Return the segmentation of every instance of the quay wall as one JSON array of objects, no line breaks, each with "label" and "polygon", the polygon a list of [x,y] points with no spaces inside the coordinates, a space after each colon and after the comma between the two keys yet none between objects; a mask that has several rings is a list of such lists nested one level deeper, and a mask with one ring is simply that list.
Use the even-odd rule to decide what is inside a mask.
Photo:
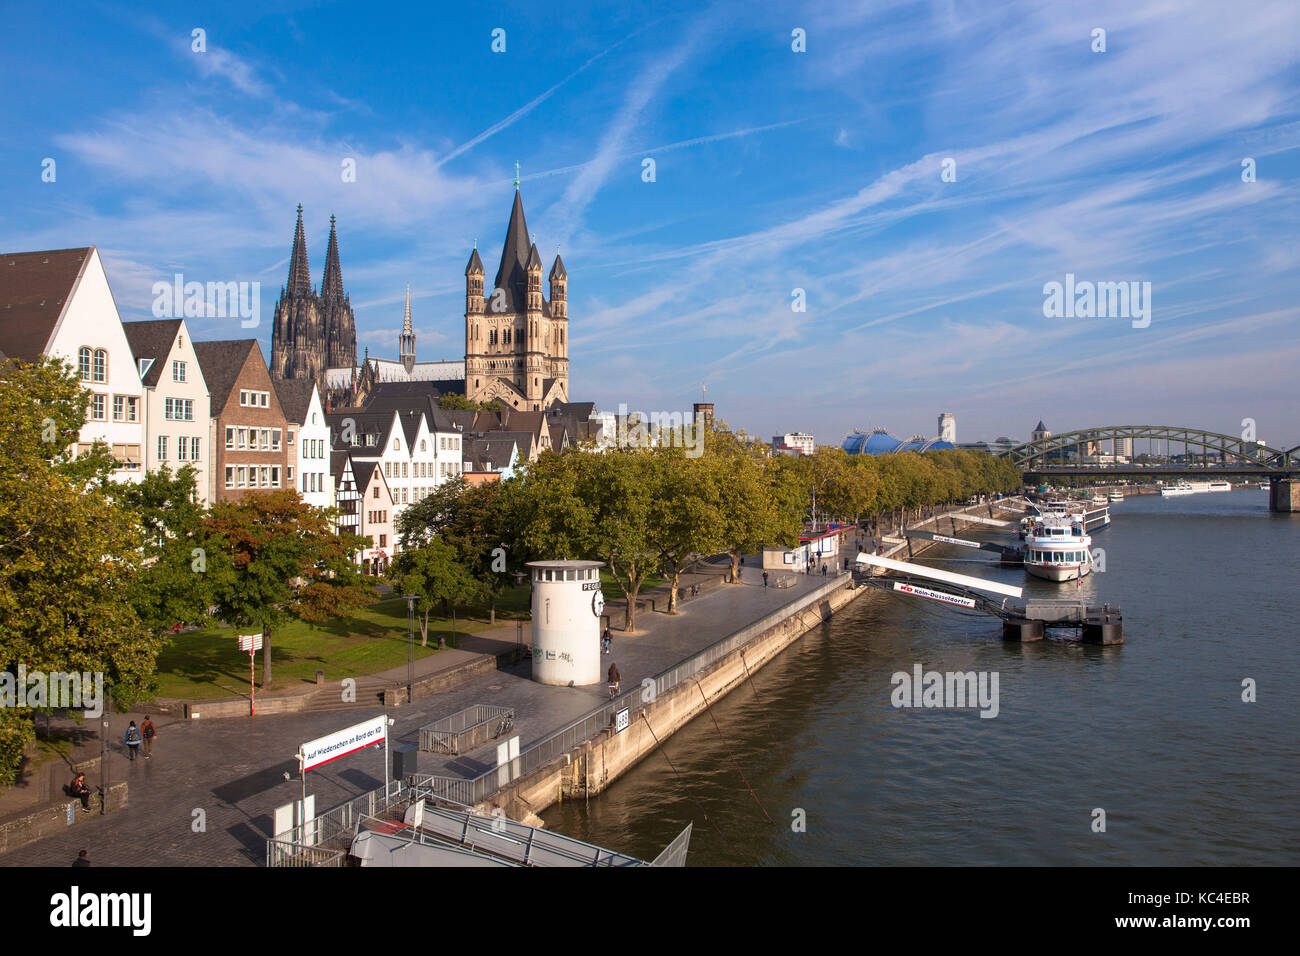
[{"label": "quay wall", "polygon": [[[742,645],[690,679],[645,704],[621,733],[610,727],[550,763],[502,787],[477,806],[481,813],[500,806],[510,818],[537,825],[541,822],[537,814],[562,799],[598,794],[640,761],[654,753],[671,735],[705,712],[706,708],[749,680],[754,674],[808,631],[831,619],[832,615],[871,588],[856,587],[851,574],[841,573],[822,587],[790,603],[785,614],[759,621],[760,630],[749,636]],[[957,530],[978,524],[962,517],[966,511],[988,516],[988,503],[943,513],[922,523],[942,518],[949,527],[955,517]],[[934,542],[914,542],[913,553],[919,553],[938,544]],[[886,548],[886,554],[906,549],[905,543]],[[992,509],[1007,511],[997,501]]]}]

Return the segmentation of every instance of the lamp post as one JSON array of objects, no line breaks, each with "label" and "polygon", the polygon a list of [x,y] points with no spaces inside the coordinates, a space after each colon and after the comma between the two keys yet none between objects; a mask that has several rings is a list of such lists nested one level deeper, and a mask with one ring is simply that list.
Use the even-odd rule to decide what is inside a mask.
[{"label": "lamp post", "polygon": [[407,602],[408,616],[408,704],[413,703],[414,668],[414,642],[413,638],[414,616],[414,603],[417,595],[409,594],[403,596]]}]

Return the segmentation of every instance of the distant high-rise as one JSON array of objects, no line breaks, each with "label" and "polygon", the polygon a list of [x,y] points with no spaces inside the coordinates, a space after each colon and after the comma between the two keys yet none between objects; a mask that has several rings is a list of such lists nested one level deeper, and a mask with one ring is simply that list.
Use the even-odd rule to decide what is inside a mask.
[{"label": "distant high-rise", "polygon": [[938,424],[937,435],[940,440],[956,444],[956,430],[955,417],[949,413],[941,413],[938,418]]}]

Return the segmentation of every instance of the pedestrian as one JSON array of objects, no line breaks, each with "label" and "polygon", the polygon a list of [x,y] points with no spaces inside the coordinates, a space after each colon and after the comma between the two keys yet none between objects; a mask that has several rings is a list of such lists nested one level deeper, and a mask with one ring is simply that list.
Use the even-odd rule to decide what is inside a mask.
[{"label": "pedestrian", "polygon": [[764,589],[768,587],[768,576],[769,578],[768,572],[764,569],[762,576]]},{"label": "pedestrian", "polygon": [[77,773],[68,789],[70,795],[81,800],[83,812],[90,812],[89,804],[90,790],[88,786],[85,782],[85,777],[84,773]]},{"label": "pedestrian", "polygon": [[72,866],[75,867],[86,868],[91,866],[90,862],[88,858],[88,852],[85,848],[79,851],[77,859],[73,862]]},{"label": "pedestrian", "polygon": [[616,664],[612,662],[608,671],[608,680],[610,687],[610,697],[616,696],[620,692],[621,682],[621,675]]},{"label": "pedestrian", "polygon": [[607,626],[603,629],[602,636],[602,648],[604,653],[609,653],[611,648],[612,640],[611,629]]},{"label": "pedestrian", "polygon": [[140,732],[134,721],[130,721],[124,737],[124,741],[127,747],[129,758],[133,762],[141,742]]},{"label": "pedestrian", "polygon": [[743,570],[743,568],[745,564],[745,557],[741,554],[740,561],[740,566]]},{"label": "pedestrian", "polygon": [[151,758],[151,753],[153,741],[157,734],[155,726],[152,722],[150,716],[146,715],[143,723],[141,727],[142,747],[142,751],[145,758]]},{"label": "pedestrian", "polygon": [[828,568],[827,564],[823,562],[821,570],[823,576],[827,576]]}]

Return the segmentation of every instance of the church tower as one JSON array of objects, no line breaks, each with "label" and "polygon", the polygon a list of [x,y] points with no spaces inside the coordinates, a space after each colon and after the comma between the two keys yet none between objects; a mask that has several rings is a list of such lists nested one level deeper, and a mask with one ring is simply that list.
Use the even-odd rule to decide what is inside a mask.
[{"label": "church tower", "polygon": [[273,377],[287,379],[314,379],[323,389],[326,368],[355,367],[355,320],[349,298],[343,288],[334,217],[331,215],[331,227],[320,294],[311,286],[301,204],[299,204],[288,277],[276,304],[273,321],[270,372]]},{"label": "church tower", "polygon": [[526,410],[542,410],[556,401],[568,401],[567,322],[567,274],[558,256],[550,274],[550,302],[544,296],[542,278],[543,264],[536,245],[529,236],[517,179],[516,190],[495,282],[490,292],[483,289],[484,268],[475,247],[466,269],[466,328],[465,369],[467,398],[480,403],[500,399],[506,406]]},{"label": "church tower", "polygon": [[413,330],[410,301],[409,281],[406,290],[406,299],[402,333],[399,338],[399,358],[409,377],[413,369],[415,362],[415,334]]},{"label": "church tower", "polygon": [[355,319],[348,295],[343,290],[334,215],[330,216],[330,230],[325,267],[320,293],[321,305],[324,317],[326,338],[326,355],[325,368],[356,367],[355,347],[356,343]]},{"label": "church tower", "polygon": [[311,286],[302,215],[302,207],[299,203],[287,281],[276,304],[273,320],[271,374],[276,377],[290,379],[318,377],[323,372],[325,356],[325,330],[318,297]]}]

